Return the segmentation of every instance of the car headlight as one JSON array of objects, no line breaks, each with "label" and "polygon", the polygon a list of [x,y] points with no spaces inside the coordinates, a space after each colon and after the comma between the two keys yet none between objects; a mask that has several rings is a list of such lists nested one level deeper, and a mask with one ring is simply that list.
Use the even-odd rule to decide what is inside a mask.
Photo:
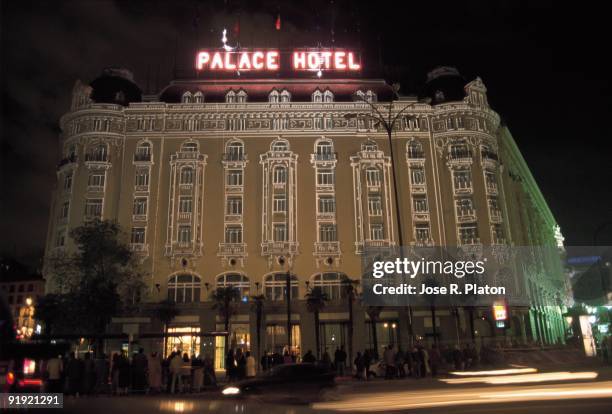
[{"label": "car headlight", "polygon": [[222,394],[225,395],[236,395],[240,393],[240,389],[238,387],[230,386],[223,389]]}]

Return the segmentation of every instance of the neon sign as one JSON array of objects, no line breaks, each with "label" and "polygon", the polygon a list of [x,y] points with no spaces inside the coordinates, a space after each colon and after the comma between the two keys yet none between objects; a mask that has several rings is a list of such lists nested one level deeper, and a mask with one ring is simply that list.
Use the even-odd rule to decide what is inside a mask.
[{"label": "neon sign", "polygon": [[254,50],[242,50],[238,51],[226,48],[222,50],[200,50],[196,56],[196,70],[201,71],[266,71],[270,72],[279,71],[285,64],[289,64],[289,68],[294,71],[311,71],[320,73],[322,71],[338,71],[349,72],[361,70],[361,65],[355,52],[344,50],[295,50],[288,55],[290,62],[286,62],[286,54],[281,55],[278,49]]},{"label": "neon sign", "polygon": [[497,321],[505,321],[507,318],[507,311],[506,307],[504,303],[495,303],[493,306],[494,319]]}]

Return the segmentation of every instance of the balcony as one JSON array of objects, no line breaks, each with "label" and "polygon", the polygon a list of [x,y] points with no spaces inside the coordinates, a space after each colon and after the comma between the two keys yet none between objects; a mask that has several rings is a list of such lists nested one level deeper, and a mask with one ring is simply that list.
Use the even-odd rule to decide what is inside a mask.
[{"label": "balcony", "polygon": [[58,164],[58,170],[67,165],[70,165],[76,163],[78,158],[76,155],[72,154],[71,156],[61,159]]},{"label": "balcony", "polygon": [[134,156],[134,162],[137,163],[150,163],[152,160],[152,155],[149,153],[136,153]]},{"label": "balcony", "polygon": [[428,211],[417,211],[412,214],[413,221],[418,222],[428,222],[430,218],[429,213]]},{"label": "balcony", "polygon": [[298,250],[298,242],[275,242],[265,242],[261,244],[262,250],[262,255],[290,255],[297,254]]},{"label": "balcony", "polygon": [[408,148],[407,154],[407,158],[410,159],[416,159],[421,160],[425,159],[425,155],[423,150],[409,149]]},{"label": "balcony", "polygon": [[148,244],[142,243],[131,243],[130,246],[131,251],[137,253],[148,253]]},{"label": "balcony", "polygon": [[483,150],[482,152],[481,150],[481,158],[484,162],[485,160],[493,162],[497,162],[499,161],[497,153],[491,151],[487,151]]},{"label": "balcony", "polygon": [[87,190],[89,192],[104,192],[104,186],[102,185],[88,185]]},{"label": "balcony", "polygon": [[341,254],[340,247],[340,242],[336,241],[329,242],[314,242],[314,255],[336,255]]},{"label": "balcony", "polygon": [[474,245],[480,245],[481,243],[480,238],[476,237],[461,237],[460,240],[461,245],[465,245],[469,246]]},{"label": "balcony", "polygon": [[147,221],[147,215],[145,214],[133,214],[133,221]]},{"label": "balcony", "polygon": [[472,222],[476,220],[476,213],[474,209],[472,208],[465,208],[461,207],[463,208],[458,208],[456,209],[457,217],[458,222],[462,223],[463,222]]},{"label": "balcony", "polygon": [[472,194],[473,192],[473,188],[471,182],[455,182],[454,191],[455,195]]},{"label": "balcony", "polygon": [[99,163],[108,163],[110,162],[110,158],[108,154],[100,153],[91,153],[85,155],[85,160],[86,162]]},{"label": "balcony", "polygon": [[412,194],[425,194],[426,192],[426,185],[424,184],[411,184],[410,189]]},{"label": "balcony", "polygon": [[218,256],[247,256],[247,247],[246,243],[219,243]]},{"label": "balcony", "polygon": [[247,160],[246,155],[242,153],[224,153],[222,156],[222,161],[227,162],[234,162],[239,163],[248,161]]},{"label": "balcony", "polygon": [[135,191],[138,192],[148,192],[149,190],[149,186],[147,185],[135,185]]},{"label": "balcony", "polygon": [[335,151],[334,153],[330,153],[312,154],[311,159],[314,161],[332,161],[337,159]]},{"label": "balcony", "polygon": [[506,245],[506,239],[503,237],[498,237],[494,235],[493,234],[492,240],[492,244],[495,245]]},{"label": "balcony", "polygon": [[460,150],[458,151],[451,151],[449,154],[449,158],[448,156],[449,161],[457,163],[471,163],[472,161],[472,152],[468,150]]},{"label": "balcony", "polygon": [[190,212],[179,212],[178,215],[178,219],[181,221],[190,221],[191,219],[192,213]]},{"label": "balcony", "polygon": [[502,217],[501,210],[497,208],[490,208],[489,213],[490,211],[490,218],[492,222],[500,222],[502,221]]},{"label": "balcony", "polygon": [[498,193],[498,187],[496,183],[487,183],[486,186],[486,193],[489,195],[497,195]]}]

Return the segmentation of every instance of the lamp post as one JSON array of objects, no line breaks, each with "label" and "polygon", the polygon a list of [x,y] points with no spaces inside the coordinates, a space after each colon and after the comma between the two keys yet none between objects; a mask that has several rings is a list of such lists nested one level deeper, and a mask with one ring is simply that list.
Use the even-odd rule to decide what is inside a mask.
[{"label": "lamp post", "polygon": [[[292,337],[291,308],[291,270],[288,264],[285,281],[286,283],[285,291],[286,289],[286,301],[287,323],[287,347],[289,352],[291,352]],[[286,260],[282,255],[278,260],[279,265],[284,266]]]},{"label": "lamp post", "polygon": [[[347,119],[361,118],[375,121],[377,125],[381,125],[387,134],[390,155],[394,198],[398,231],[398,240],[400,251],[400,257],[403,256],[403,246],[404,246],[398,189],[396,169],[395,157],[392,139],[392,134],[397,122],[402,114],[408,109],[408,105],[395,114],[393,112],[394,99],[399,98],[399,92],[400,86],[398,82],[392,85],[385,85],[390,89],[393,94],[386,109],[386,113],[381,112],[378,107],[361,95],[356,95],[358,99],[369,106],[372,112],[368,114],[362,113],[350,113],[343,116]],[[409,330],[411,341],[413,340],[412,319],[412,308],[408,305],[409,319]]]}]

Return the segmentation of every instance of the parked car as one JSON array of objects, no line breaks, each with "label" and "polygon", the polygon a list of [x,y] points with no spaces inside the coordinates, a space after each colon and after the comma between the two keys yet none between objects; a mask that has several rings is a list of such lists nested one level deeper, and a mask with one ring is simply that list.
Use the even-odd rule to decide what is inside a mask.
[{"label": "parked car", "polygon": [[325,367],[316,364],[306,363],[299,364],[285,364],[274,367],[262,376],[227,385],[222,391],[222,395],[226,397],[236,397],[241,398],[248,397],[267,402],[306,403],[324,398],[325,393],[335,387],[335,374]]}]

